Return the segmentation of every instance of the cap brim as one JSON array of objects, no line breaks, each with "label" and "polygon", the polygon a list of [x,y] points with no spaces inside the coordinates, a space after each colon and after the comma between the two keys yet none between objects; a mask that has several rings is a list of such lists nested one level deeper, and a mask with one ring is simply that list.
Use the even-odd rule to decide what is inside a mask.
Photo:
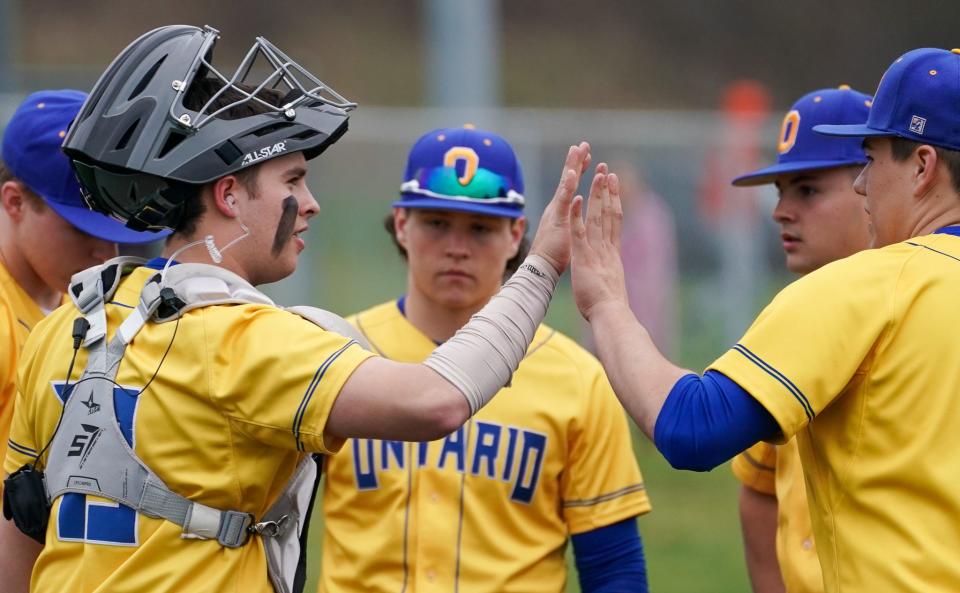
[{"label": "cap brim", "polygon": [[865,124],[850,124],[846,125],[832,124],[821,124],[813,127],[813,131],[824,135],[833,136],[856,137],[881,136],[893,136],[894,134],[886,130],[881,130],[869,127]]},{"label": "cap brim", "polygon": [[414,194],[404,194],[404,198],[393,203],[392,207],[403,208],[430,209],[465,212],[499,217],[518,218],[524,215],[523,209],[503,204],[484,204],[473,202],[418,196]]},{"label": "cap brim", "polygon": [[106,241],[124,244],[141,244],[153,242],[166,238],[172,231],[166,230],[158,232],[138,232],[128,228],[122,223],[107,216],[82,207],[65,205],[45,198],[45,203],[51,207],[54,211],[84,233]]},{"label": "cap brim", "polygon": [[842,160],[821,160],[799,161],[779,164],[760,169],[738,177],[732,181],[732,185],[739,187],[762,185],[773,183],[779,175],[838,167],[862,165],[867,164],[865,160],[840,159]]}]

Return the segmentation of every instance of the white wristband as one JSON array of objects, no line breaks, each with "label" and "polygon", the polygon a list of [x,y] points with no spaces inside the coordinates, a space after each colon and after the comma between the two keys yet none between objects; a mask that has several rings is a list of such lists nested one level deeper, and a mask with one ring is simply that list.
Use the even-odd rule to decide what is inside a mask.
[{"label": "white wristband", "polygon": [[500,390],[509,383],[512,375],[519,365],[543,319],[560,275],[548,261],[538,255],[529,255],[501,290],[450,339],[433,351],[424,363],[458,388],[467,400],[472,416]]}]

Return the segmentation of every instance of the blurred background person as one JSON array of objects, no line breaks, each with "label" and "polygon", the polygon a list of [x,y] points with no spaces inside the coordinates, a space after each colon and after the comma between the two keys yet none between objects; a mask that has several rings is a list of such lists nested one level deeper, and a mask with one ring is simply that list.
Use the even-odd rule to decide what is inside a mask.
[{"label": "blurred background person", "polygon": [[648,330],[654,342],[662,352],[676,353],[677,329],[677,256],[675,220],[671,210],[662,197],[650,188],[638,167],[627,162],[615,162],[610,167],[620,176],[624,213],[622,243],[623,247],[623,260],[631,309]]}]

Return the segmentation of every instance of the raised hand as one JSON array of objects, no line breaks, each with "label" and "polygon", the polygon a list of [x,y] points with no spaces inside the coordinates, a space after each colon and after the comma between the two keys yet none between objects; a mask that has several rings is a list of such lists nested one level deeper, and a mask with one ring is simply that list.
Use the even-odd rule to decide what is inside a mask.
[{"label": "raised hand", "polygon": [[570,261],[570,224],[569,209],[581,177],[590,165],[590,145],[583,141],[579,145],[571,146],[567,154],[558,186],[553,198],[544,211],[532,243],[530,252],[542,257],[551,263],[558,272],[563,273]]},{"label": "raised hand", "polygon": [[620,183],[616,174],[607,174],[605,166],[599,165],[591,187],[587,210],[586,221],[582,217],[583,199],[580,195],[574,198],[570,212],[570,226],[572,237],[572,281],[574,297],[581,314],[589,321],[598,307],[609,305],[629,308],[626,291],[620,246],[623,213],[620,197]]}]

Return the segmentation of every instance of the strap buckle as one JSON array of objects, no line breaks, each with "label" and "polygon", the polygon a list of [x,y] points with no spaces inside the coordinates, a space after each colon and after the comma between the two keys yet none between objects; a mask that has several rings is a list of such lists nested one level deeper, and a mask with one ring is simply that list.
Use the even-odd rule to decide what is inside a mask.
[{"label": "strap buckle", "polygon": [[254,524],[248,527],[248,531],[264,537],[277,537],[283,535],[286,530],[289,519],[289,515],[284,515],[275,521],[265,521]]},{"label": "strap buckle", "polygon": [[248,539],[250,526],[253,522],[253,516],[248,513],[244,513],[236,511],[222,511],[220,523],[217,535],[217,539],[220,544],[225,547],[234,548],[242,547]]}]

